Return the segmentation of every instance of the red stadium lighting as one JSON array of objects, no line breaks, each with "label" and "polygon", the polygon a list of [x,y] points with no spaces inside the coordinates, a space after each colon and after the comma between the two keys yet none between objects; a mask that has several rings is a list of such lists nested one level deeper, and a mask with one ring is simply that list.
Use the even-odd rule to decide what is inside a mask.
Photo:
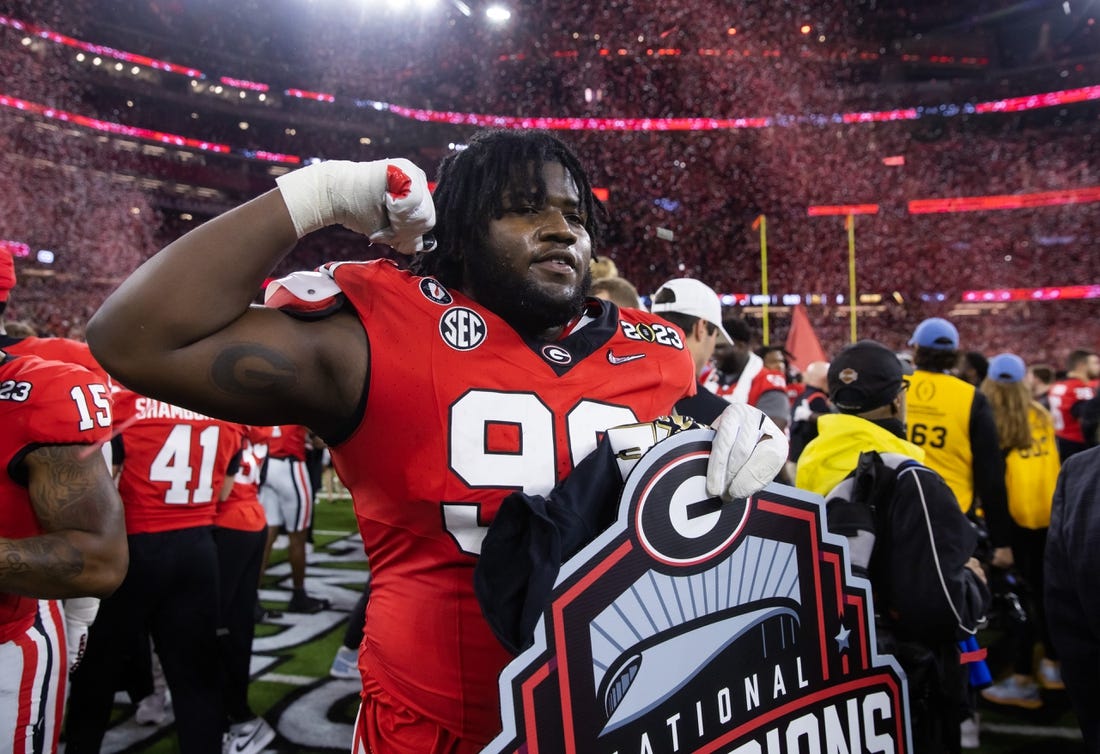
[{"label": "red stadium lighting", "polygon": [[397,115],[419,121],[501,128],[559,130],[614,131],[704,131],[765,128],[774,124],[774,119],[765,117],[757,118],[598,118],[506,116],[483,114],[439,111],[410,108],[389,104],[384,109]]},{"label": "red stadium lighting", "polygon": [[895,156],[885,157],[882,161],[884,165],[889,166],[905,166],[905,156],[900,156]]},{"label": "red stadium lighting", "polygon": [[288,96],[303,99],[309,99],[321,102],[331,103],[335,101],[334,95],[323,93],[304,90],[303,89],[287,89],[284,93]]},{"label": "red stadium lighting", "polygon": [[874,215],[879,213],[879,204],[861,204],[859,205],[810,205],[807,212],[808,216],[837,216],[860,215]]},{"label": "red stadium lighting", "polygon": [[856,123],[879,122],[885,122],[903,120],[916,120],[921,116],[915,108],[906,108],[884,111],[846,113],[842,115],[842,122],[849,124]]},{"label": "red stadium lighting", "polygon": [[1100,99],[1100,84],[1072,90],[1064,90],[1035,95],[1005,99],[975,104],[975,112],[979,114],[1007,112],[1015,112]]},{"label": "red stadium lighting", "polygon": [[44,39],[88,52],[152,68],[197,78],[205,78],[204,74],[198,70],[145,56],[119,50],[106,46],[93,44],[69,37],[33,24],[27,24],[7,16],[0,15],[0,25],[6,26],[30,33]]},{"label": "red stadium lighting", "polygon": [[271,162],[277,162],[293,164],[300,164],[303,160],[298,156],[261,150],[255,150],[251,151],[247,150],[245,152],[246,156],[262,161]]},{"label": "red stadium lighting", "polygon": [[260,92],[265,92],[269,91],[269,85],[262,83],[222,76],[219,80],[223,84],[237,88]]},{"label": "red stadium lighting", "polygon": [[104,132],[205,151],[221,153],[228,153],[232,150],[228,145],[185,137],[169,133],[118,124],[48,107],[35,103],[0,94],[0,105],[39,115],[49,119],[62,121]]},{"label": "red stadium lighting", "polygon": [[1049,301],[1100,298],[1100,284],[1086,285],[1058,286],[1053,287],[977,290],[968,290],[963,292],[962,301],[975,303],[990,302],[1019,301]]},{"label": "red stadium lighting", "polygon": [[1073,189],[1025,194],[998,195],[936,199],[922,199],[909,201],[908,210],[910,214],[953,213],[983,211],[1024,209],[1038,207],[1090,203],[1100,201],[1100,187],[1090,187],[1078,189]]}]

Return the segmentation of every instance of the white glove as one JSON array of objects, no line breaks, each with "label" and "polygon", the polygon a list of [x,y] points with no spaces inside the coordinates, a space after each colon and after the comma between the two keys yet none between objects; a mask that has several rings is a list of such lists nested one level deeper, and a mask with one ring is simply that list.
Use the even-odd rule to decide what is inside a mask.
[{"label": "white glove", "polygon": [[100,603],[99,599],[94,597],[69,598],[62,602],[63,611],[65,618],[65,631],[69,672],[71,673],[79,664],[83,656],[87,642],[88,632],[97,615]]},{"label": "white glove", "polygon": [[792,422],[809,421],[813,414],[813,412],[808,401],[804,400],[799,402],[795,408],[792,418]]},{"label": "white glove", "polygon": [[283,199],[289,211],[299,238],[323,227],[338,224],[370,237],[372,241],[386,243],[402,254],[411,254],[424,249],[423,236],[435,225],[435,211],[425,173],[405,158],[367,162],[356,162],[335,160],[316,163],[280,176],[276,181]]},{"label": "white glove", "polygon": [[713,425],[716,431],[713,441],[707,470],[706,491],[708,495],[719,497],[726,502],[751,495],[773,481],[787,460],[789,444],[785,435],[763,412],[749,405],[739,403],[728,406]]}]

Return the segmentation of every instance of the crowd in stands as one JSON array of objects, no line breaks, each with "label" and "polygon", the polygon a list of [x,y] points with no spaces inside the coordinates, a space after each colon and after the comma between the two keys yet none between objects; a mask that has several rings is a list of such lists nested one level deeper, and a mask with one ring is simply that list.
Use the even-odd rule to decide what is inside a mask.
[{"label": "crowd in stands", "polygon": [[[1083,103],[1045,112],[850,125],[786,124],[759,129],[683,132],[576,132],[569,135],[599,186],[609,191],[602,251],[644,295],[672,276],[696,276],[721,292],[756,293],[762,289],[760,235],[752,221],[765,215],[769,292],[848,296],[849,239],[842,216],[808,217],[809,206],[876,204],[877,214],[855,216],[853,234],[858,290],[886,295],[886,309],[861,319],[861,335],[905,329],[924,316],[950,310],[965,290],[1082,284],[1100,281],[1100,260],[1088,243],[1100,234],[1100,203],[1080,203],[1012,210],[913,215],[906,208],[910,200],[1065,191],[1100,186],[1096,104]],[[354,18],[343,29],[321,24],[322,9],[307,8],[300,29],[265,23],[260,4],[242,4],[234,18],[252,19],[265,34],[239,34],[235,27],[209,23],[202,8],[182,12],[134,0],[126,10],[158,32],[126,39],[137,53],[210,68],[248,60],[255,68],[238,76],[430,108],[506,114],[647,117],[761,115],[825,113],[951,100],[955,91],[976,99],[980,84],[963,77],[906,89],[870,84],[841,85],[836,62],[885,29],[909,22],[933,23],[952,9],[923,8],[918,20],[862,15],[860,20],[815,7],[811,36],[800,33],[791,17],[743,8],[736,35],[727,34],[726,11],[710,5],[687,14],[642,1],[608,5],[589,25],[593,50],[614,48],[614,54],[587,59],[552,56],[551,51],[587,44],[575,27],[589,16],[564,12],[539,31],[467,29],[394,71],[389,55],[438,30],[428,18],[369,33],[379,44],[353,47],[346,37],[361,28]],[[149,154],[100,136],[0,107],[0,161],[7,179],[0,189],[0,237],[57,252],[53,265],[26,267],[53,276],[35,278],[12,307],[49,333],[66,334],[82,322],[117,281],[167,240],[207,217],[274,185],[270,165],[239,156]],[[32,53],[22,48],[19,32],[4,28],[0,53],[7,93],[108,120],[250,148],[350,160],[406,155],[431,172],[442,155],[441,138],[461,142],[470,128],[418,125],[366,109],[293,100],[274,112],[214,103],[204,110],[176,94],[158,101],[148,82],[132,93],[116,84],[97,91],[73,72],[72,49],[57,45]],[[962,319],[964,336],[973,329],[975,347],[1009,345],[1024,336],[1055,361],[1061,332],[1082,330],[1081,304],[1044,301]],[[378,253],[352,234],[331,232],[302,244],[285,268]],[[743,59],[638,55],[651,42],[670,48],[705,39],[752,52]],[[104,33],[93,19],[74,26],[75,13],[46,3],[23,9],[37,23],[90,39]],[[823,341],[834,346],[848,341],[847,309],[834,305],[810,308]],[[1089,66],[1066,66],[1063,78],[1048,73],[1046,89],[1070,87],[1087,79]],[[471,36],[484,42],[483,56],[457,55],[449,44]],[[382,132],[367,145],[352,137],[348,124],[360,122]],[[1010,95],[1025,93],[1008,77],[982,90]],[[198,209],[193,223],[173,219],[188,204]],[[308,123],[295,135],[283,128],[300,115]],[[492,53],[510,49],[532,51],[503,61]],[[197,39],[210,58],[188,60]],[[627,29],[659,30],[640,43]],[[297,56],[272,64],[277,50],[293,51]],[[392,74],[376,92],[380,67]],[[904,157],[904,165],[884,165],[888,157]],[[301,36],[325,26],[307,45]]]}]

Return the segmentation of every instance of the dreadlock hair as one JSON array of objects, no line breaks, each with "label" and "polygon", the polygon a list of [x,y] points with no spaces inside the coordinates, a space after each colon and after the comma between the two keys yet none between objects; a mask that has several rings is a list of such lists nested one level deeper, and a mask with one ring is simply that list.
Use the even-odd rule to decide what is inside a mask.
[{"label": "dreadlock hair", "polygon": [[1031,414],[1036,414],[1039,420],[1049,428],[1053,423],[1051,416],[1043,406],[1033,400],[1029,389],[1023,381],[1006,383],[988,377],[981,383],[980,390],[988,398],[992,408],[1001,450],[1025,450],[1030,448],[1032,443]]},{"label": "dreadlock hair", "polygon": [[544,162],[561,163],[575,181],[580,199],[580,208],[586,218],[584,225],[591,239],[594,254],[598,235],[599,213],[603,207],[593,194],[590,182],[576,155],[564,142],[546,132],[515,130],[491,130],[478,133],[469,142],[467,148],[444,159],[437,172],[437,184],[433,196],[437,219],[434,231],[437,246],[429,253],[418,254],[410,264],[411,271],[418,275],[434,277],[446,286],[461,287],[463,283],[463,259],[466,254],[478,253],[486,239],[490,220],[504,215],[504,195],[511,189],[526,191],[534,184],[534,202],[545,200],[546,188],[539,169]]}]

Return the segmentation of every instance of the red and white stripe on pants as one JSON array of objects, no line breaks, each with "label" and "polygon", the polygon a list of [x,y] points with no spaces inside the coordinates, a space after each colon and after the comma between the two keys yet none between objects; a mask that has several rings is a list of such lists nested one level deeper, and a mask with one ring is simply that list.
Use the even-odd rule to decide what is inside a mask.
[{"label": "red and white stripe on pants", "polygon": [[36,619],[27,631],[11,640],[0,644],[0,731],[12,731],[12,753],[17,754],[37,754],[57,751],[66,688],[67,668],[63,614],[59,601],[39,600]]},{"label": "red and white stripe on pants", "polygon": [[312,518],[312,508],[313,504],[312,487],[306,465],[303,461],[290,457],[268,457],[266,477],[258,492],[259,499],[263,507],[268,525],[274,527],[283,526],[287,532],[296,532],[308,529]]}]

